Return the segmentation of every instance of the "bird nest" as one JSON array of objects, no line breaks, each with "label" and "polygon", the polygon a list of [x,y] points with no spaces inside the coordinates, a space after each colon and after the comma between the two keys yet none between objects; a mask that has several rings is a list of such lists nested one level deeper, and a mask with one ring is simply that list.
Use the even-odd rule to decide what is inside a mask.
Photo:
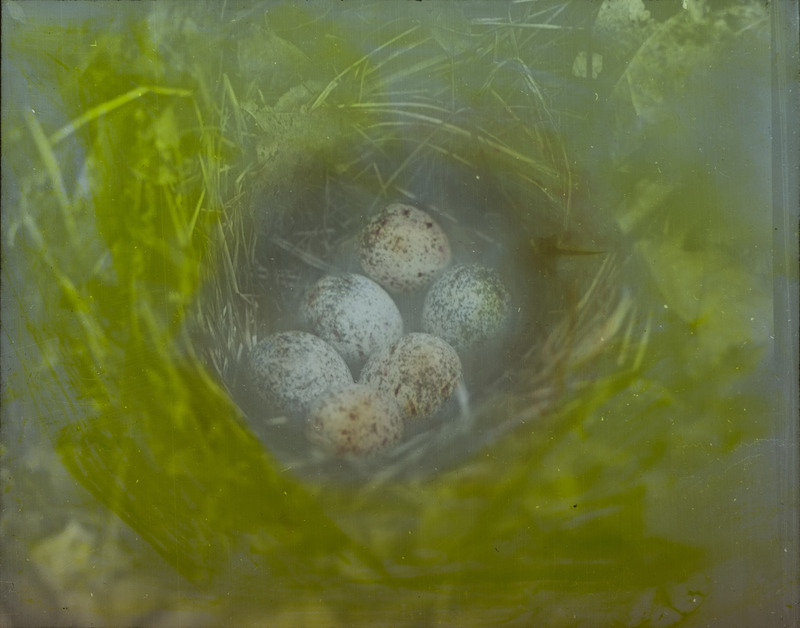
[{"label": "bird nest", "polygon": [[[378,50],[359,59],[330,81],[306,81],[293,86],[276,99],[266,99],[253,82],[235,100],[234,114],[241,141],[253,160],[236,178],[236,191],[225,207],[215,251],[195,317],[197,348],[244,414],[248,425],[285,468],[307,478],[387,479],[430,474],[464,460],[522,425],[546,425],[546,418],[583,383],[578,368],[600,354],[630,319],[632,301],[619,286],[615,235],[573,197],[579,184],[559,132],[560,121],[534,71],[520,59],[499,63],[465,99],[464,91],[435,78],[450,75],[452,58],[442,54],[423,64],[414,61],[424,41],[412,29],[399,37],[398,49]],[[303,292],[323,274],[361,271],[355,237],[368,218],[392,202],[403,202],[425,210],[437,220],[448,235],[456,262],[480,263],[498,270],[511,291],[516,320],[512,342],[490,359],[465,364],[464,385],[443,414],[418,423],[398,446],[378,456],[341,459],[311,449],[298,422],[265,409],[254,389],[247,359],[256,342],[273,332],[303,328],[296,315]],[[412,320],[405,331],[416,331],[413,320],[422,303],[412,295],[400,304]]]}]

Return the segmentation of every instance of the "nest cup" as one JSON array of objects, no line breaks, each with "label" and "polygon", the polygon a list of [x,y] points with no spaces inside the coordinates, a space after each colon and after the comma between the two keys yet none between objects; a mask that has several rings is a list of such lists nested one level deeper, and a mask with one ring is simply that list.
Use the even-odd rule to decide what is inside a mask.
[{"label": "nest cup", "polygon": [[[305,90],[294,114],[276,115],[276,106],[265,105],[262,113],[273,120],[256,126],[253,136],[256,164],[239,178],[239,193],[227,208],[217,244],[219,262],[209,275],[209,287],[199,306],[204,324],[203,353],[242,411],[248,426],[283,465],[306,478],[370,481],[430,474],[461,462],[524,423],[544,418],[575,383],[572,368],[597,353],[599,329],[612,336],[628,306],[615,286],[614,230],[578,207],[574,199],[575,177],[556,129],[558,124],[542,99],[532,93],[523,94],[524,114],[495,103],[445,110],[438,101],[420,97],[402,103],[374,93],[371,100],[335,102],[323,99],[326,85],[315,91]],[[447,233],[453,250],[453,263],[477,263],[497,270],[510,290],[514,329],[487,355],[464,358],[464,385],[438,416],[409,425],[404,440],[391,450],[366,458],[335,459],[310,446],[300,421],[292,420],[260,401],[249,369],[248,354],[261,338],[278,331],[304,329],[297,310],[305,291],[324,274],[363,273],[357,253],[357,235],[372,215],[395,201],[428,211]],[[397,297],[407,332],[419,331],[423,293]]]}]

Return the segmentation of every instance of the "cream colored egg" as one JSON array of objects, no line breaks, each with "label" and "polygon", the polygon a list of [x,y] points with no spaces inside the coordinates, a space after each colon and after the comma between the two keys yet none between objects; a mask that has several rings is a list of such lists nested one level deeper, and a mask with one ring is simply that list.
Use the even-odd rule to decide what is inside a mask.
[{"label": "cream colored egg", "polygon": [[451,250],[447,236],[438,223],[426,212],[406,204],[392,204],[371,219],[361,232],[359,238],[360,261],[363,268],[369,276],[393,293],[411,293],[428,285],[450,264]]},{"label": "cream colored egg", "polygon": [[459,357],[453,348],[439,337],[422,333],[411,333],[372,356],[362,370],[360,382],[387,393],[397,401],[404,419],[422,419],[435,415],[452,396],[462,379],[462,367]]},{"label": "cream colored egg", "polygon": [[307,432],[310,440],[337,455],[367,455],[389,448],[394,445],[402,438],[404,425],[399,407],[392,397],[371,387],[359,383],[322,396],[310,411]]},{"label": "cream colored egg", "polygon": [[261,341],[252,350],[250,361],[254,381],[261,398],[281,411],[294,416],[305,416],[318,397],[330,390],[340,389],[354,382],[348,366],[334,348],[320,338],[306,332],[289,331],[272,334]]},{"label": "cream colored egg", "polygon": [[359,274],[328,275],[319,280],[306,295],[301,306],[301,313],[310,331],[329,343],[343,356],[348,363],[360,367],[368,357],[381,347],[388,345],[400,338],[403,332],[403,321],[397,306],[386,291],[369,278]]}]

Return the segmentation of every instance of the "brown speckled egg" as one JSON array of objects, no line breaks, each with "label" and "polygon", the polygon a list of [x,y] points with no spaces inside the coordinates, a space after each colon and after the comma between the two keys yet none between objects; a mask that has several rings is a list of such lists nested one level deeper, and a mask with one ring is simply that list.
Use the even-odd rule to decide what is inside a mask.
[{"label": "brown speckled egg", "polygon": [[450,269],[435,282],[426,296],[422,314],[422,324],[424,331],[444,339],[462,355],[479,350],[494,348],[508,330],[511,318],[511,301],[510,296],[499,274],[493,269],[475,265],[460,265]]},{"label": "brown speckled egg", "polygon": [[354,384],[340,390],[324,395],[315,403],[310,412],[307,431],[309,439],[336,455],[367,455],[389,448],[398,442],[402,437],[404,425],[398,405],[392,397],[382,392],[362,384]]},{"label": "brown speckled egg", "polygon": [[371,279],[359,274],[328,275],[319,280],[307,294],[301,306],[301,313],[310,331],[329,343],[351,364],[360,367],[369,356],[381,347],[392,343],[401,337],[403,332],[403,321],[397,306],[387,292]]},{"label": "brown speckled egg", "polygon": [[429,417],[437,413],[454,393],[462,378],[462,366],[456,351],[441,338],[425,333],[411,333],[373,355],[367,362],[361,374],[360,382],[387,393],[397,401],[404,419],[420,419]]},{"label": "brown speckled egg", "polygon": [[426,286],[438,276],[450,262],[451,250],[447,236],[436,221],[426,212],[406,204],[392,204],[371,219],[361,232],[359,238],[360,261],[363,268],[368,275],[392,293],[410,293]]},{"label": "brown speckled egg", "polygon": [[342,388],[354,382],[348,366],[334,348],[320,338],[306,332],[290,331],[272,334],[261,341],[253,348],[250,359],[253,376],[260,397],[289,415],[304,416],[319,396],[328,391]]}]

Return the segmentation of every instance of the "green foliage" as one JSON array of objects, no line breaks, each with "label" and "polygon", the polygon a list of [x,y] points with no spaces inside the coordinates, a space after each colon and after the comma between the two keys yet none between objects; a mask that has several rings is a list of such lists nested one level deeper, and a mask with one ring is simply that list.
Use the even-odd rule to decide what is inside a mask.
[{"label": "green foliage", "polygon": [[[228,556],[249,538],[263,539],[254,545],[272,572],[301,578],[316,557],[332,558],[353,545],[321,510],[308,492],[281,471],[243,425],[237,408],[197,360],[187,339],[187,312],[198,296],[203,266],[212,265],[210,244],[222,214],[225,172],[240,156],[229,148],[217,103],[203,102],[202,76],[183,76],[187,90],[140,89],[120,98],[130,84],[143,85],[158,80],[162,57],[140,58],[118,74],[116,63],[129,61],[133,50],[151,50],[143,24],[136,23],[129,32],[79,38],[80,45],[96,45],[98,52],[83,60],[78,72],[86,95],[71,103],[71,90],[63,89],[65,110],[73,112],[74,122],[49,139],[34,116],[27,116],[27,131],[35,137],[33,155],[21,136],[14,146],[27,163],[45,162],[50,181],[23,175],[27,196],[11,219],[16,236],[6,248],[12,265],[28,265],[25,277],[36,282],[43,308],[29,321],[29,331],[40,342],[56,342],[58,362],[45,363],[40,375],[66,386],[75,404],[62,420],[47,416],[64,464],[98,499],[130,525],[185,577],[204,581],[225,568]],[[74,134],[86,150],[84,178],[71,192],[50,193],[63,183],[59,164],[75,158],[70,142],[60,141]],[[27,62],[35,64],[38,52],[22,45]],[[44,51],[39,61],[46,64],[51,53]],[[89,105],[92,114],[80,114]]]},{"label": "green foliage", "polygon": [[[168,372],[158,365],[164,353],[153,355],[139,354],[119,374],[137,384],[136,388],[124,387],[122,400],[109,400],[107,411],[64,428],[58,446],[66,465],[97,498],[141,534],[181,574],[192,579],[207,579],[225,568],[232,552],[251,548],[241,546],[247,535],[272,540],[257,549],[274,574],[299,578],[309,569],[308,559],[334,556],[349,543],[299,485],[281,476],[259,443],[239,424],[229,399],[193,364],[173,364]],[[310,520],[316,521],[312,535],[304,523]],[[281,556],[293,556],[292,562]]]}]

